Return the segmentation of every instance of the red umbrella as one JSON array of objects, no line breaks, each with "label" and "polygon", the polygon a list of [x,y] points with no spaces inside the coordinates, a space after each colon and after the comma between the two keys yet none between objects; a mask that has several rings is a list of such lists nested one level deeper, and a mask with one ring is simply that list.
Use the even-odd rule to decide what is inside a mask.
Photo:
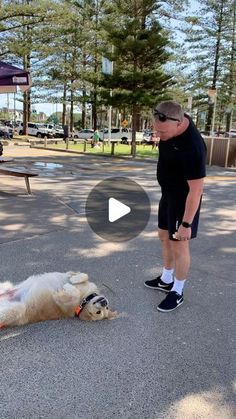
[{"label": "red umbrella", "polygon": [[4,61],[0,61],[0,93],[13,93],[17,91],[17,87],[19,87],[22,92],[27,91],[25,90],[29,89],[32,84],[32,83],[29,72],[28,72],[24,70],[3,62]]}]

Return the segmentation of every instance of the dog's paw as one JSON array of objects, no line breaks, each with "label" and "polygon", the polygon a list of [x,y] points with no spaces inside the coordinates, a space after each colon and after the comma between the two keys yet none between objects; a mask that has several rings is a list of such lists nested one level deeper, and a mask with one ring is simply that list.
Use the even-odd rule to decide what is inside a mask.
[{"label": "dog's paw", "polygon": [[121,317],[121,315],[116,311],[112,311],[110,308],[108,311],[108,317],[106,317],[110,320],[111,320]]},{"label": "dog's paw", "polygon": [[82,283],[88,281],[88,275],[85,273],[73,273],[69,279],[70,283],[73,284],[77,284]]}]

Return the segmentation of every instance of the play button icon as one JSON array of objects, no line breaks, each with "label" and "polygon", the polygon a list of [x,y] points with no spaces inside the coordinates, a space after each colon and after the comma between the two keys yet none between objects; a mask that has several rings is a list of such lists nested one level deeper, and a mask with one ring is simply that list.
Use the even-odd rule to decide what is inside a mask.
[{"label": "play button icon", "polygon": [[110,222],[114,222],[123,217],[129,213],[130,213],[131,209],[130,207],[117,200],[114,198],[110,198],[109,201],[109,220]]},{"label": "play button icon", "polygon": [[99,182],[91,191],[88,196],[86,203],[86,216],[88,223],[93,231],[98,235],[107,241],[118,242],[127,241],[135,237],[144,230],[148,222],[150,214],[150,202],[147,194],[139,184],[126,177],[111,177]]}]

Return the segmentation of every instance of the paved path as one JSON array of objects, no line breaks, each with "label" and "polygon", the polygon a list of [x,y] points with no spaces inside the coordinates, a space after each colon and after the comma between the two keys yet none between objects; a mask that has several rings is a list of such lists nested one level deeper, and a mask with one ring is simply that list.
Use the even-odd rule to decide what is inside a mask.
[{"label": "paved path", "polygon": [[[10,280],[16,283],[35,273],[54,271],[80,270],[86,272],[102,289],[115,309],[127,315],[112,322],[84,323],[77,320],[54,321],[0,331],[1,355],[0,418],[101,419],[111,418],[138,419],[192,419],[204,418],[233,419],[235,415],[233,402],[235,393],[235,220],[236,171],[209,167],[209,176],[206,182],[199,236],[192,244],[192,270],[185,291],[185,303],[178,311],[168,314],[157,313],[156,307],[163,297],[161,293],[143,287],[143,282],[157,274],[161,266],[160,246],[156,234],[156,209],[160,192],[155,180],[155,164],[60,154],[20,147],[6,147],[4,155],[14,157],[13,165],[31,167],[41,175],[31,181],[33,196],[26,195],[24,183],[19,179],[1,177],[0,208],[0,281]],[[90,189],[100,180],[121,173],[140,183],[148,193],[152,204],[152,213],[146,229],[138,238],[125,243],[108,243],[96,236],[87,224],[84,214],[84,205]]]}]

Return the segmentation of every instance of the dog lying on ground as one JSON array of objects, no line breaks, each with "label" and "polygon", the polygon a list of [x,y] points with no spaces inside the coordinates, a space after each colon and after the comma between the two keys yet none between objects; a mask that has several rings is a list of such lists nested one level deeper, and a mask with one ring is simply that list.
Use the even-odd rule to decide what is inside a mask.
[{"label": "dog lying on ground", "polygon": [[0,292],[0,327],[6,327],[23,325],[42,321],[59,319],[77,316],[82,320],[92,321],[106,319],[113,319],[118,316],[116,312],[112,312],[108,306],[108,300],[103,296],[99,294],[97,286],[88,280],[87,274],[71,272],[63,273],[53,272],[32,276],[14,287],[11,285]]}]

